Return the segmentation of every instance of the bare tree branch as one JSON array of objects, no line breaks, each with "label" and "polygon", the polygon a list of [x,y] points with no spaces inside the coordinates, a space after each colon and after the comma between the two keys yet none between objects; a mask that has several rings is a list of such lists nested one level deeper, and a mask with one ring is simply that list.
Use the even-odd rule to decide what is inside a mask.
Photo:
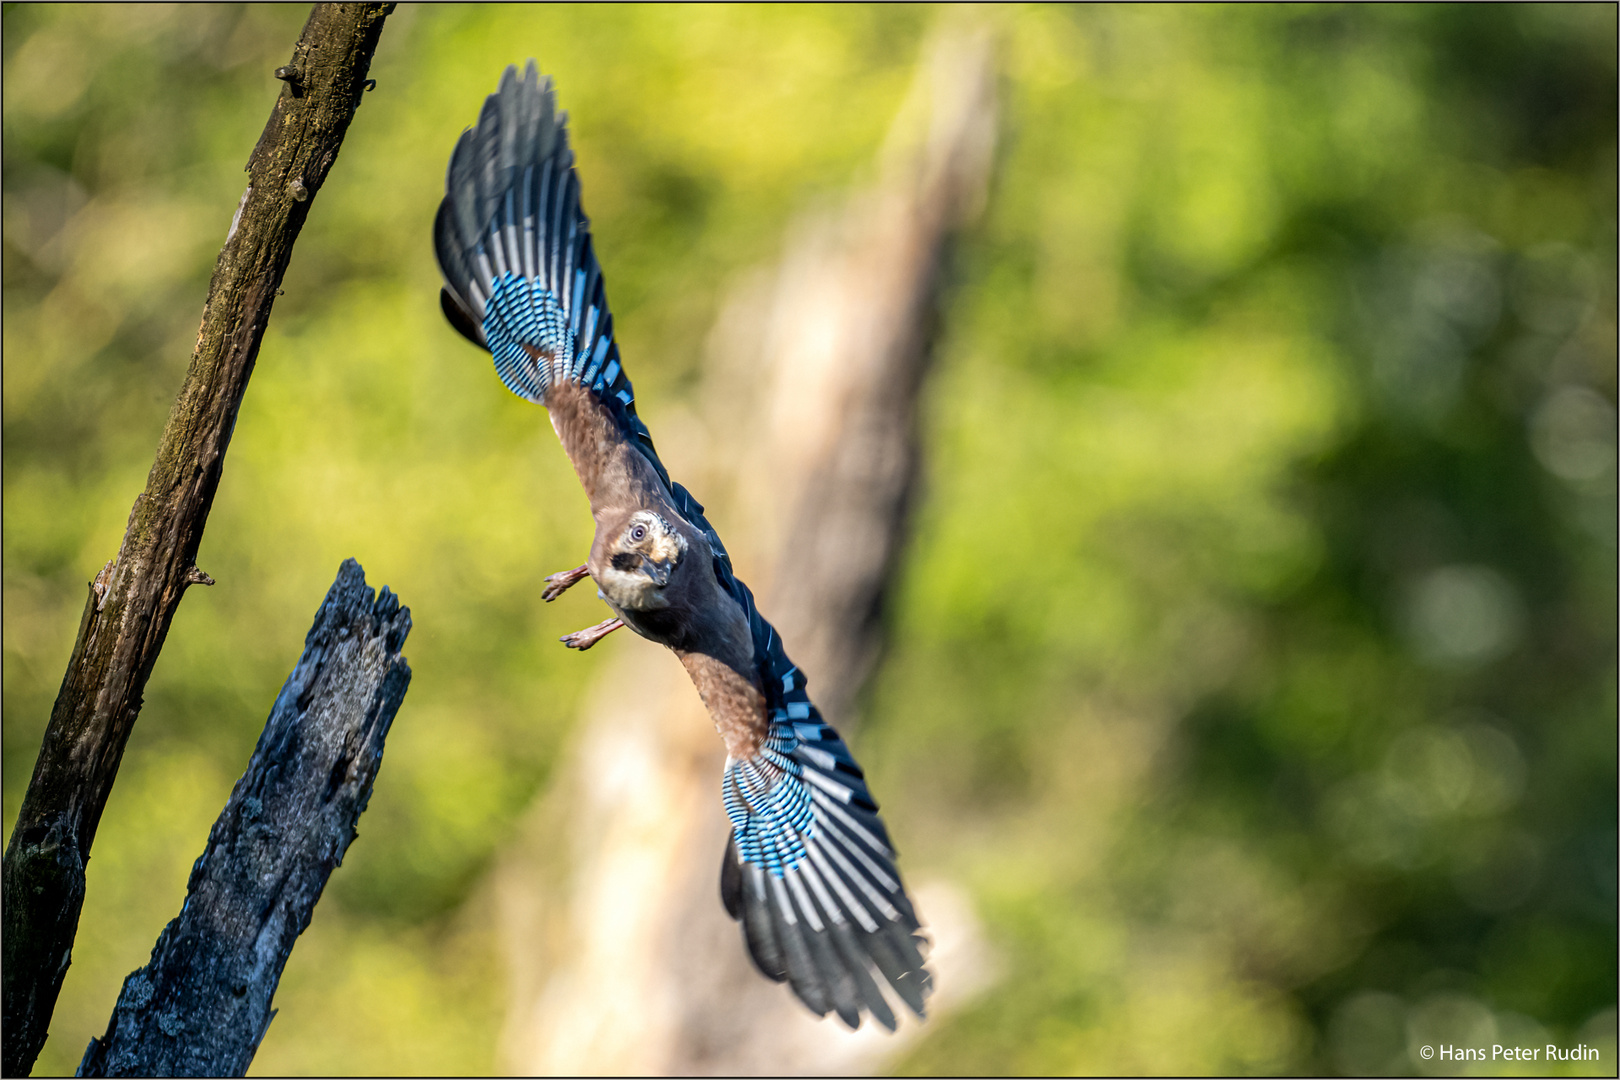
[{"label": "bare tree branch", "polygon": [[302,656],[277,698],[251,761],[211,831],[206,849],[193,866],[184,907],[159,936],[149,964],[127,977],[105,1035],[91,1041],[78,1073],[82,1076],[244,1076],[273,1015],[271,1003],[288,956],[310,919],[333,868],[340,865],[372,792],[390,726],[412,676],[400,650],[411,626],[410,614],[385,587],[377,597],[367,585],[359,563],[346,559],[313,622]]},{"label": "bare tree branch", "polygon": [[136,499],[120,549],[93,581],[75,645],[3,864],[3,1069],[7,1076],[27,1075],[42,1045],[68,963],[84,896],[84,866],[153,667],[186,587],[211,581],[194,564],[239,407],[292,247],[334,161],[364,89],[369,66],[390,4],[316,4],[289,63],[276,74],[287,83],[248,162],[249,181],[211,279],[196,350],[161,437],[145,489]]}]

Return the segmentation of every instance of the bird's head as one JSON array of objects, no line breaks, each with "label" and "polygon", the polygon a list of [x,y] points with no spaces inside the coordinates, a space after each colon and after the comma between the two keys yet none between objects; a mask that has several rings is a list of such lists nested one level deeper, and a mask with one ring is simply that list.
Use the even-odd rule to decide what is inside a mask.
[{"label": "bird's head", "polygon": [[620,607],[643,610],[664,607],[668,602],[661,594],[688,548],[687,541],[670,522],[655,512],[642,510],[631,514],[606,545],[603,588]]}]

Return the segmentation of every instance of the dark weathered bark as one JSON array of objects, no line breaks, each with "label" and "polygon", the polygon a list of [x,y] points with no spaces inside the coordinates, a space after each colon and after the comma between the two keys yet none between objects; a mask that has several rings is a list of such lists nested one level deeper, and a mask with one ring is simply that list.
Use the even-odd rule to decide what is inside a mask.
[{"label": "dark weathered bark", "polygon": [[386,4],[317,4],[306,24],[290,65],[278,72],[287,84],[248,163],[249,180],[210,284],[196,350],[165,427],[145,489],[137,498],[119,551],[93,581],[77,639],[4,862],[3,1069],[7,1076],[27,1075],[42,1045],[67,966],[84,894],[84,867],[146,685],[183,592],[189,585],[212,583],[194,562],[240,404],[291,250],[354,115],[388,8]]},{"label": "dark weathered bark", "polygon": [[79,1076],[243,1076],[273,1016],[271,1002],[287,958],[310,918],[332,870],[340,864],[372,792],[390,725],[409,684],[411,671],[399,651],[411,627],[410,612],[385,588],[375,596],[357,562],[345,560],[307,636],[304,653],[277,698],[257,747],[192,870],[185,905],[159,936],[148,965],[127,977],[105,1035],[90,1041]]}]

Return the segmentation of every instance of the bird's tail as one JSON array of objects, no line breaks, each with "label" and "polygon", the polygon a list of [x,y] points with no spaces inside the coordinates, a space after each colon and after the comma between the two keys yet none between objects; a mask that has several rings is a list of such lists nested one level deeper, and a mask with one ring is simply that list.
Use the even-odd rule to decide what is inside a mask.
[{"label": "bird's tail", "polygon": [[440,302],[449,321],[465,337],[491,352],[498,375],[510,390],[528,400],[544,403],[547,387],[560,380],[580,383],[628,408],[634,395],[620,365],[600,268],[594,253],[563,113],[558,111],[550,77],[541,78],[532,58],[521,75],[510,65],[503,74],[497,92],[486,99],[477,126],[464,132],[453,152],[434,229],[435,252],[446,283]]}]

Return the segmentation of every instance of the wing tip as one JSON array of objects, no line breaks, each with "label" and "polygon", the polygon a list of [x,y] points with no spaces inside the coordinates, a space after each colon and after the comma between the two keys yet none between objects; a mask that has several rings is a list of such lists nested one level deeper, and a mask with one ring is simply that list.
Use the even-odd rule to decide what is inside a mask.
[{"label": "wing tip", "polygon": [[734,832],[727,843],[721,869],[720,895],[729,915],[738,921],[750,959],[761,974],[775,982],[787,982],[797,999],[820,1018],[834,1013],[848,1029],[857,1030],[867,1016],[892,1033],[898,1029],[897,1016],[882,989],[883,984],[920,1019],[926,1019],[926,1000],[932,990],[932,977],[923,954],[928,941],[921,936],[909,902],[897,912],[899,918],[881,920],[874,931],[865,931],[821,901],[805,909],[779,876],[741,860]]}]

